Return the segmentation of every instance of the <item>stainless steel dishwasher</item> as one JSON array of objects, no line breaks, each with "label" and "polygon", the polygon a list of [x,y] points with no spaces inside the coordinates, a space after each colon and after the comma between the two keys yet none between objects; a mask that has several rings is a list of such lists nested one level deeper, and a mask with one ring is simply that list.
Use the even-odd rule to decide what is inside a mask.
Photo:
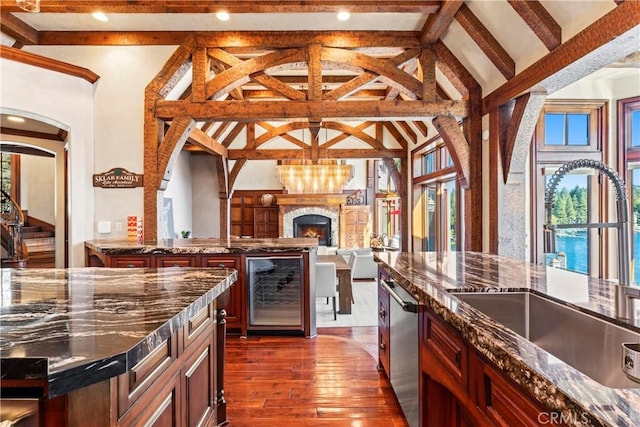
[{"label": "stainless steel dishwasher", "polygon": [[390,360],[389,367],[389,376],[392,387],[400,404],[406,419],[411,427],[418,426],[419,422],[419,382],[418,347],[419,343],[418,334],[418,304],[416,299],[402,288],[392,281],[386,281],[382,280],[382,284],[390,294],[389,311],[389,356]]}]

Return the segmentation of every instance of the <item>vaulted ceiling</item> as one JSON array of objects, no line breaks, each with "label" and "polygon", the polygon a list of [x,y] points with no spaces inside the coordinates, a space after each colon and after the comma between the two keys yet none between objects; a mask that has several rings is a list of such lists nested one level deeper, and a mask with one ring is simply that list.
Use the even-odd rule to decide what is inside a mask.
[{"label": "vaulted ceiling", "polygon": [[[506,107],[505,142],[500,140],[503,166],[508,170],[511,154],[517,147],[519,121],[534,116],[545,96],[600,69],[637,70],[640,39],[640,2],[629,0],[531,1],[519,0],[432,0],[316,0],[294,1],[255,0],[217,1],[145,0],[41,0],[39,13],[22,12],[12,0],[0,0],[2,44],[44,55],[56,54],[52,46],[99,46],[172,45],[177,49],[147,88],[145,127],[145,175],[162,187],[170,175],[170,165],[176,148],[207,151],[225,158],[233,167],[224,178],[229,192],[240,168],[249,160],[397,157],[439,133],[451,152],[464,186],[482,182],[481,117]],[[465,230],[475,236],[469,247],[479,249],[481,217],[477,212]],[[155,218],[155,188],[145,195],[145,218]],[[467,203],[470,208],[482,205],[481,188],[475,186]],[[340,142],[347,139],[358,141],[358,148],[341,148]],[[345,10],[352,14],[348,21],[336,20],[336,13]],[[100,10],[109,21],[96,21],[91,14]],[[243,146],[232,145],[242,131],[246,136]],[[217,20],[216,13],[225,10],[230,20]],[[164,141],[158,146],[155,137],[162,132]],[[464,122],[464,135],[458,124]],[[165,125],[156,129],[156,121]]]},{"label": "vaulted ceiling", "polygon": [[[193,31],[199,32],[196,44],[208,46],[207,58],[213,75],[226,72],[227,78],[215,88],[208,82],[208,98],[255,102],[266,101],[262,106],[230,103],[225,115],[199,118],[217,122],[250,121],[291,120],[309,119],[313,122],[332,122],[333,137],[371,127],[373,121],[383,120],[385,129],[404,149],[435,133],[431,120],[439,115],[453,115],[459,119],[468,116],[466,104],[470,90],[479,89],[484,99],[484,112],[527,90],[526,81],[536,84],[549,75],[534,79],[524,74],[533,67],[550,75],[562,69],[563,63],[537,65],[536,61],[558,62],[570,55],[562,52],[561,45],[626,2],[617,0],[571,1],[467,0],[426,1],[422,0],[350,1],[323,0],[291,1],[219,1],[143,0],[79,1],[41,0],[39,13],[24,12],[11,0],[1,0],[0,27],[5,45],[35,49],[31,46],[76,45],[181,45]],[[169,96],[183,100],[192,96],[190,82],[184,83]],[[352,16],[346,21],[337,20],[336,12],[347,10]],[[108,18],[108,22],[97,21],[91,14],[101,10]],[[216,13],[224,10],[231,16],[227,22],[216,19]],[[519,75],[523,80],[509,89],[507,83]],[[219,126],[201,125],[213,136]],[[591,48],[601,43],[597,36],[592,36]],[[311,69],[309,60],[314,54],[319,57]],[[283,108],[276,101],[286,101],[291,105]],[[418,108],[416,99],[430,104]],[[356,126],[346,126],[345,121],[356,121]],[[395,101],[374,104],[364,101]],[[335,101],[353,101],[346,105]],[[308,101],[321,101],[314,106]]]}]

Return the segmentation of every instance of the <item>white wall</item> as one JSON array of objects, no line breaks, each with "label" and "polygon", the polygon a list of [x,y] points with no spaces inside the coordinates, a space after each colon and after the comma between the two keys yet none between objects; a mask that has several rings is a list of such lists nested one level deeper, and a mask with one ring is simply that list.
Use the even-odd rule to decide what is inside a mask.
[{"label": "white wall", "polygon": [[[89,69],[101,77],[96,84],[91,111],[91,124],[95,123],[94,132],[82,142],[91,146],[94,153],[86,162],[85,171],[89,178],[82,179],[93,193],[90,197],[80,201],[91,200],[96,213],[87,216],[89,229],[82,241],[96,238],[117,239],[127,237],[127,216],[143,216],[143,189],[112,189],[92,188],[91,174],[104,172],[118,166],[139,174],[143,173],[144,90],[175,50],[176,46],[27,46],[25,50]],[[108,234],[97,234],[98,221],[112,222],[112,232]],[[67,104],[74,104],[74,96],[67,94],[60,98]],[[55,83],[48,86],[55,87]]]},{"label": "white wall", "polygon": [[171,178],[164,193],[164,198],[171,198],[173,207],[173,221],[175,234],[180,238],[182,230],[193,232],[192,217],[192,175],[190,163],[191,154],[187,152],[181,152],[174,164]]},{"label": "white wall", "polygon": [[68,131],[69,173],[69,214],[70,266],[84,266],[84,241],[93,237],[92,222],[94,215],[94,198],[92,188],[92,172],[94,140],[94,108],[93,97],[94,85],[82,79],[0,58],[0,95],[3,112],[11,111],[46,121],[54,122],[60,127]]},{"label": "white wall", "polygon": [[192,211],[193,237],[200,237],[205,238],[214,237],[221,238],[220,231],[221,226],[220,207],[220,202],[217,171],[215,165],[215,160],[212,156],[198,155],[191,155],[192,185]]}]

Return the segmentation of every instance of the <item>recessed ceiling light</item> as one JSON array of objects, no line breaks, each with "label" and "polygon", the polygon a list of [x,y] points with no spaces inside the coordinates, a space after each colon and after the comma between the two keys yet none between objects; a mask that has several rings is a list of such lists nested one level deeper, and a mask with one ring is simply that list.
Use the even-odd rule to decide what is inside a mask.
[{"label": "recessed ceiling light", "polygon": [[9,116],[6,118],[10,121],[18,123],[24,123],[25,121],[26,120],[22,117],[14,116]]},{"label": "recessed ceiling light", "polygon": [[228,12],[224,11],[220,11],[216,13],[216,15],[217,19],[221,21],[228,21],[230,20],[230,16]]},{"label": "recessed ceiling light", "polygon": [[337,13],[337,19],[343,21],[345,21],[349,19],[350,18],[350,14],[349,12],[345,10],[342,10]]},{"label": "recessed ceiling light", "polygon": [[95,11],[97,12],[93,12],[92,15],[94,18],[95,19],[102,22],[107,22],[109,19],[104,13],[100,11]]}]

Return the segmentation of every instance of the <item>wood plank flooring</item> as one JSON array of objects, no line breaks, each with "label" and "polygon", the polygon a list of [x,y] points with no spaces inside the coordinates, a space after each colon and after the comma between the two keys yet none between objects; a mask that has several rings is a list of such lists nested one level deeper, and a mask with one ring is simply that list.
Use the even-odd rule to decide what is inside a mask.
[{"label": "wood plank flooring", "polygon": [[365,426],[408,427],[385,374],[377,371],[377,327],[356,327],[352,328],[319,328],[317,338],[266,336],[242,338],[229,335],[227,342],[225,384],[225,394],[227,402],[227,417],[231,427],[253,426],[294,426],[298,427],[317,426]]}]

